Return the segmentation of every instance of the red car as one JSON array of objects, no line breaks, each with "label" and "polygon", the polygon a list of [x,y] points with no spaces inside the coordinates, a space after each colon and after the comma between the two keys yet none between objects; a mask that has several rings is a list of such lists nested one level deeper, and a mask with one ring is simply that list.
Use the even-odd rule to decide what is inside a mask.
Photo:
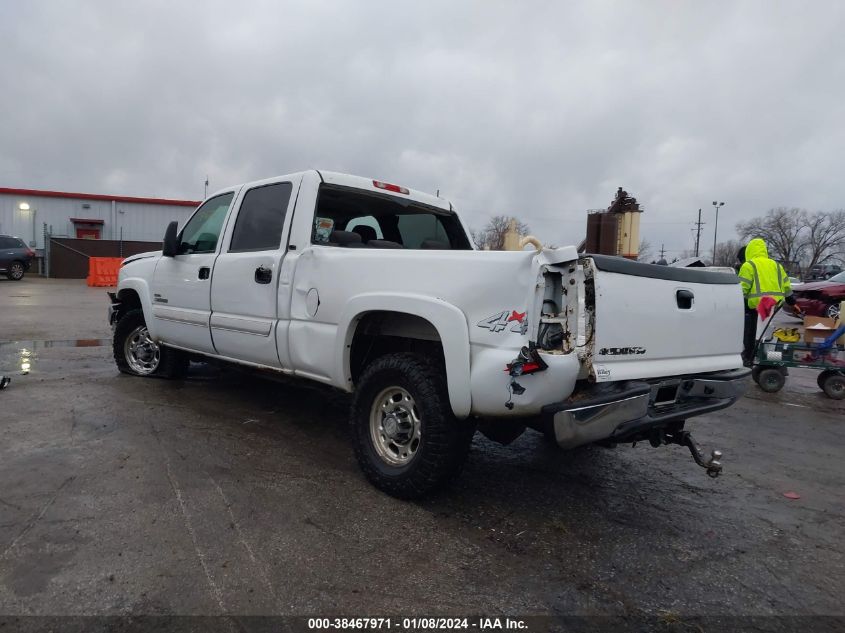
[{"label": "red car", "polygon": [[824,281],[805,283],[792,288],[798,305],[807,315],[827,317],[837,319],[840,315],[840,302],[845,301],[845,272],[841,272]]}]

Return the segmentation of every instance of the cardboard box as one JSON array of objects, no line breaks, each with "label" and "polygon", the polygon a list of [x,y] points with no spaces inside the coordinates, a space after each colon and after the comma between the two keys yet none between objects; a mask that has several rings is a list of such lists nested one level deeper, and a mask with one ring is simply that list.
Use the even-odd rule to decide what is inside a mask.
[{"label": "cardboard box", "polygon": [[[831,336],[838,327],[840,322],[827,317],[806,316],[804,319],[804,341],[808,344],[819,344]],[[837,339],[837,344],[841,345],[845,345],[845,334]]]}]

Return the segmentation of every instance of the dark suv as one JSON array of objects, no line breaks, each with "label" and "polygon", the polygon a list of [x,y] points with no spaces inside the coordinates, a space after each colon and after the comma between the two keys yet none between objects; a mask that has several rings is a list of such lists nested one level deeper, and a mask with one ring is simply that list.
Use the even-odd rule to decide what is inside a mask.
[{"label": "dark suv", "polygon": [[24,274],[30,267],[32,262],[36,256],[35,252],[26,245],[20,238],[4,235],[0,235],[0,273],[5,273],[8,279],[17,281],[23,278]]},{"label": "dark suv", "polygon": [[833,276],[842,272],[842,268],[838,265],[820,264],[812,267],[807,275],[806,280],[810,281],[821,280],[826,280]]}]

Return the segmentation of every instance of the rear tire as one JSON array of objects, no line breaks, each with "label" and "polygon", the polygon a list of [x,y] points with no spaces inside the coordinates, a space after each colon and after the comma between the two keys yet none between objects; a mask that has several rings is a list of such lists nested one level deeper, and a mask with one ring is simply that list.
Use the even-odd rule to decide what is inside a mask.
[{"label": "rear tire", "polygon": [[118,369],[123,373],[143,377],[154,376],[168,378],[182,378],[187,372],[189,361],[187,356],[184,352],[156,344],[149,336],[142,310],[136,309],[127,312],[121,316],[115,327],[113,341],[113,354]]},{"label": "rear tire", "polygon": [[768,393],[774,393],[780,391],[785,384],[785,376],[778,368],[764,368],[758,373],[757,382],[761,389]]},{"label": "rear tire", "polygon": [[842,400],[845,396],[845,376],[836,372],[823,372],[827,375],[823,383],[822,388],[825,394],[829,397],[836,400]]},{"label": "rear tire", "polygon": [[831,370],[826,370],[821,372],[817,376],[817,384],[820,390],[824,390],[824,383],[828,376],[838,372]]},{"label": "rear tire", "polygon": [[840,307],[839,303],[832,303],[827,306],[826,311],[826,316],[834,320],[838,320],[840,313]]},{"label": "rear tire", "polygon": [[443,371],[423,356],[404,353],[383,356],[375,360],[364,372],[358,381],[350,416],[356,458],[367,479],[376,487],[390,495],[403,499],[418,499],[443,488],[459,474],[466,460],[474,430],[470,422],[457,420],[452,412]]},{"label": "rear tire", "polygon": [[12,261],[7,270],[6,275],[9,280],[15,281],[19,281],[24,278],[25,269],[24,264],[19,261]]}]

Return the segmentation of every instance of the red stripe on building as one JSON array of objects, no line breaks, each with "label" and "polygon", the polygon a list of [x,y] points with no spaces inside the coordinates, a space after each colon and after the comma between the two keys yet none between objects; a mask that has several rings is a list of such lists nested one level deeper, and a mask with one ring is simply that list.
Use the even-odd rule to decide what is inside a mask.
[{"label": "red stripe on building", "polygon": [[195,207],[199,205],[200,201],[183,200],[159,198],[124,196],[53,191],[43,190],[10,188],[0,187],[0,194],[7,194],[23,196],[32,196],[56,198],[65,198],[100,201],[110,201],[131,203],[152,204],[191,207]]}]

